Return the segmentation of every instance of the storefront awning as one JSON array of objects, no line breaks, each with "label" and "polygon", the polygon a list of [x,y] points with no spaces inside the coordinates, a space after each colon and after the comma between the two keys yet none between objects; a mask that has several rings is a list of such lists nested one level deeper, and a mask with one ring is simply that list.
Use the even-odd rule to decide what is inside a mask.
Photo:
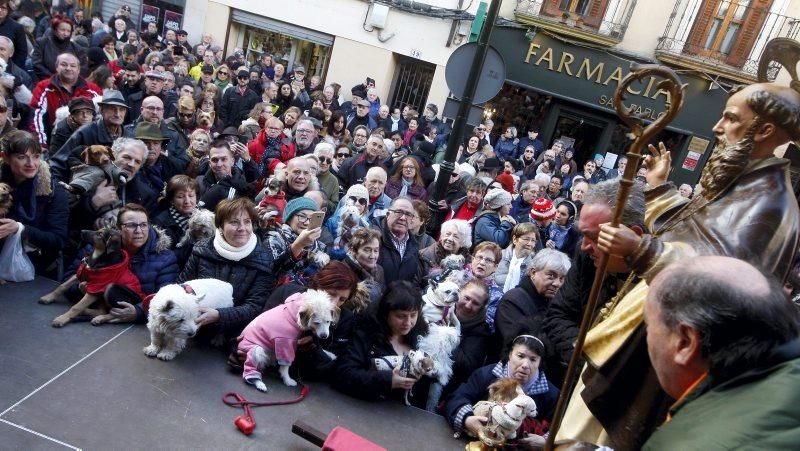
[{"label": "storefront awning", "polygon": [[232,13],[232,21],[245,25],[273,32],[322,45],[327,46],[332,46],[333,42],[333,36],[322,33],[283,22],[277,21],[270,18],[239,10],[234,9]]}]

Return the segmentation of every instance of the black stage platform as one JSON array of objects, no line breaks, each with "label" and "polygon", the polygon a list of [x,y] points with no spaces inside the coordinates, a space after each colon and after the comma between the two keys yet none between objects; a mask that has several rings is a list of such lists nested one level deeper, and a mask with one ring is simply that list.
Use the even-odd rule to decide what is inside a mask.
[{"label": "black stage platform", "polygon": [[235,428],[232,420],[243,411],[224,405],[220,400],[224,392],[238,391],[251,400],[293,399],[299,390],[284,387],[275,374],[266,380],[271,392],[262,395],[228,370],[222,351],[197,347],[188,349],[170,363],[148,358],[141,351],[149,342],[149,333],[144,325],[106,325],[96,328],[87,322],[70,324],[61,329],[51,328],[50,321],[67,309],[65,304],[39,305],[37,299],[57,285],[53,281],[38,279],[29,283],[9,284],[0,287],[0,448],[5,449],[214,449],[260,448],[288,450],[319,449],[290,432],[292,423],[301,420],[326,433],[339,424],[391,450],[455,450],[464,448],[464,443],[452,438],[452,433],[443,418],[392,402],[367,403],[339,394],[324,384],[311,384],[309,397],[297,405],[255,408],[257,427],[252,436],[246,437]]}]

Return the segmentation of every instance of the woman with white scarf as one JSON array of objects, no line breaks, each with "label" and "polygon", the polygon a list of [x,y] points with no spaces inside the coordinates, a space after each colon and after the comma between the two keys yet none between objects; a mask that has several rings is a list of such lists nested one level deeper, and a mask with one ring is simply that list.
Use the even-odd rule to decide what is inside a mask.
[{"label": "woman with white scarf", "polygon": [[522,223],[515,226],[512,232],[512,240],[510,245],[503,251],[501,260],[494,275],[495,282],[502,288],[503,293],[507,292],[517,286],[526,270],[524,263],[527,257],[535,253],[536,245],[539,238],[538,227],[532,223]]},{"label": "woman with white scarf", "polygon": [[200,307],[201,315],[196,322],[209,333],[209,337],[221,332],[230,340],[238,336],[246,325],[262,312],[265,300],[275,285],[272,267],[272,261],[253,230],[258,218],[254,204],[247,198],[237,198],[232,200],[224,199],[217,205],[214,223],[216,228],[214,237],[201,240],[195,245],[183,271],[179,277],[178,283],[196,279],[213,278],[230,283],[233,287],[234,307],[217,309]]}]

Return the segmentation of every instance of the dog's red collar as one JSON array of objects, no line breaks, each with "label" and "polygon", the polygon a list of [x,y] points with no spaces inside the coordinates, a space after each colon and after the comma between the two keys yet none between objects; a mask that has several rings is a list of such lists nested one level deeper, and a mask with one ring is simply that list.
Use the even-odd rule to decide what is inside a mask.
[{"label": "dog's red collar", "polygon": [[184,290],[187,294],[194,295],[196,295],[196,293],[193,288],[189,285],[185,283],[180,284],[180,285]]}]

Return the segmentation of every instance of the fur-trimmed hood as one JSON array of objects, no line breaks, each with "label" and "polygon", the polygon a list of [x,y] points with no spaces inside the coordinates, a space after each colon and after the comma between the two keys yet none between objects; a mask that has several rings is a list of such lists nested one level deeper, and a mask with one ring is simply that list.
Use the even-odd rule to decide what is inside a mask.
[{"label": "fur-trimmed hood", "polygon": [[171,248],[172,240],[166,231],[159,227],[152,224],[148,240],[146,245],[148,250],[156,253],[160,253]]}]

